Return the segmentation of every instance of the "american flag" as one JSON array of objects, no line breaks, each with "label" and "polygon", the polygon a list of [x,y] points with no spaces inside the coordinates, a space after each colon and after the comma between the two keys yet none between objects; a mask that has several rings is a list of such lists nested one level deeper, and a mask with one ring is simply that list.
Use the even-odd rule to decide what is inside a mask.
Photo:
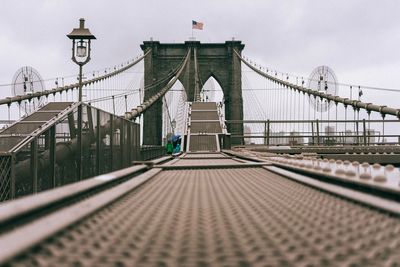
[{"label": "american flag", "polygon": [[203,29],[203,23],[201,22],[199,22],[192,20],[192,29],[204,30]]}]

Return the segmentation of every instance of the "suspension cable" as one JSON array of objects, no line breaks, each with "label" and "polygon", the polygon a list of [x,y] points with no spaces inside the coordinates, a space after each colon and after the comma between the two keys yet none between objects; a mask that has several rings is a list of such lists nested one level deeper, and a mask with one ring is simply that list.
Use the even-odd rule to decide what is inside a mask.
[{"label": "suspension cable", "polygon": [[[377,86],[356,85],[348,83],[343,83],[330,81],[326,81],[327,84],[343,86],[344,87],[358,87],[364,89],[370,90],[385,91],[400,93],[400,89],[391,88],[375,87]],[[276,70],[274,71],[280,74],[284,74],[290,77],[292,77],[297,79],[301,76],[299,75],[293,74],[285,72],[279,71],[280,70]],[[261,64],[260,67],[261,68],[263,68],[267,70],[267,73],[270,69],[272,72],[272,68],[262,67],[261,67]],[[318,79],[306,79],[310,81],[318,82]],[[247,61],[244,56],[243,59],[244,60],[248,62],[248,58],[247,57]],[[250,61],[250,64],[255,63],[255,62]]]},{"label": "suspension cable", "polygon": [[189,49],[183,61],[180,66],[179,70],[175,73],[174,72],[175,77],[171,80],[169,82],[166,86],[157,93],[148,99],[143,103],[130,111],[125,113],[125,118],[129,120],[133,120],[137,117],[139,116],[149,108],[162,97],[169,91],[178,79],[178,78],[181,74],[183,70],[186,66],[190,56],[191,52],[191,50]]},{"label": "suspension cable", "polygon": [[[79,88],[79,83],[75,83],[61,87],[59,87],[52,89],[34,93],[27,95],[21,95],[12,97],[8,97],[4,99],[0,99],[0,106],[5,104],[9,105],[15,102],[20,102],[24,100],[29,100],[46,96],[53,94],[60,93],[73,89]],[[136,60],[122,68],[114,70],[113,72],[107,73],[99,77],[91,79],[87,81],[82,82],[82,86],[90,85],[93,83],[101,81],[107,79],[127,70],[134,66],[142,60],[152,50],[150,50]]]},{"label": "suspension cable", "polygon": [[329,101],[333,101],[336,103],[341,103],[346,106],[348,105],[358,109],[358,108],[376,112],[386,115],[391,115],[395,116],[400,119],[400,109],[391,108],[386,106],[381,106],[369,103],[366,103],[359,100],[352,100],[338,96],[331,95],[324,92],[316,91],[312,89],[299,86],[272,76],[258,69],[242,58],[242,56],[234,49],[235,54],[238,56],[241,61],[251,69],[260,75],[265,77],[285,87],[294,89],[299,92],[304,92],[315,97],[320,97],[321,99],[325,99]]}]

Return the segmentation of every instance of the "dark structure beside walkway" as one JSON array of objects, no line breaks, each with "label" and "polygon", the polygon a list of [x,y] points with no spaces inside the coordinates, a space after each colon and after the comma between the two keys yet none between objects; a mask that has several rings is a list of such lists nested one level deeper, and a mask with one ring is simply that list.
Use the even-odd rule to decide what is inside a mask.
[{"label": "dark structure beside walkway", "polygon": [[[54,102],[48,104],[29,116],[0,132],[0,201],[6,200],[56,187],[130,166],[134,160],[141,160],[140,135],[140,125],[122,118],[95,108],[89,105],[69,102]],[[82,123],[82,150],[79,154],[77,142],[79,134],[77,124],[77,109],[82,105],[83,118]],[[150,147],[145,147],[145,160],[153,155],[158,156],[162,155]],[[82,176],[80,179],[77,170],[82,165]]]}]

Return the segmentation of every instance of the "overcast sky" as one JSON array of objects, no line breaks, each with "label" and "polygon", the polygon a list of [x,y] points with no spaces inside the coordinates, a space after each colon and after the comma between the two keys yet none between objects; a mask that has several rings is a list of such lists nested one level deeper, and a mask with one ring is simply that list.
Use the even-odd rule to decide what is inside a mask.
[{"label": "overcast sky", "polygon": [[[70,41],[65,35],[78,25],[78,20],[82,17],[86,19],[86,25],[98,39],[93,42],[92,60],[85,68],[89,70],[112,66],[135,56],[141,52],[139,45],[151,37],[162,42],[183,42],[191,36],[191,19],[204,22],[204,30],[195,32],[196,38],[202,42],[222,42],[233,37],[246,45],[243,53],[263,65],[287,72],[308,76],[314,68],[320,65],[329,65],[335,72],[340,82],[344,82],[400,89],[400,81],[397,77],[400,73],[400,1],[391,0],[336,0],[332,1],[282,0],[277,1],[261,0],[181,0],[110,1],[94,0],[0,0],[0,84],[10,83],[16,70],[22,66],[29,65],[38,70],[44,79],[77,73],[77,67],[70,59]],[[10,95],[10,87],[0,87],[0,96]]]}]

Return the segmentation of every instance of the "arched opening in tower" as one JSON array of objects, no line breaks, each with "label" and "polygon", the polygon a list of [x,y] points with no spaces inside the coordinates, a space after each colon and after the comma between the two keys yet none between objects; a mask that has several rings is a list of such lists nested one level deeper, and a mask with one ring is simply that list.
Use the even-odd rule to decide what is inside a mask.
[{"label": "arched opening in tower", "polygon": [[[162,129],[162,135],[163,139],[162,142],[164,146],[168,141],[175,135],[181,136],[185,133],[186,124],[185,126],[187,115],[187,98],[185,89],[183,85],[179,79],[178,79],[172,87],[164,96],[162,99],[163,104],[162,113],[162,122],[163,120]],[[171,80],[175,78],[173,77]]]},{"label": "arched opening in tower", "polygon": [[202,88],[200,93],[201,99],[201,101],[206,102],[215,102],[221,107],[221,111],[223,115],[225,115],[224,110],[224,94],[222,88],[220,84],[215,78],[215,77],[211,75],[202,85]]}]

